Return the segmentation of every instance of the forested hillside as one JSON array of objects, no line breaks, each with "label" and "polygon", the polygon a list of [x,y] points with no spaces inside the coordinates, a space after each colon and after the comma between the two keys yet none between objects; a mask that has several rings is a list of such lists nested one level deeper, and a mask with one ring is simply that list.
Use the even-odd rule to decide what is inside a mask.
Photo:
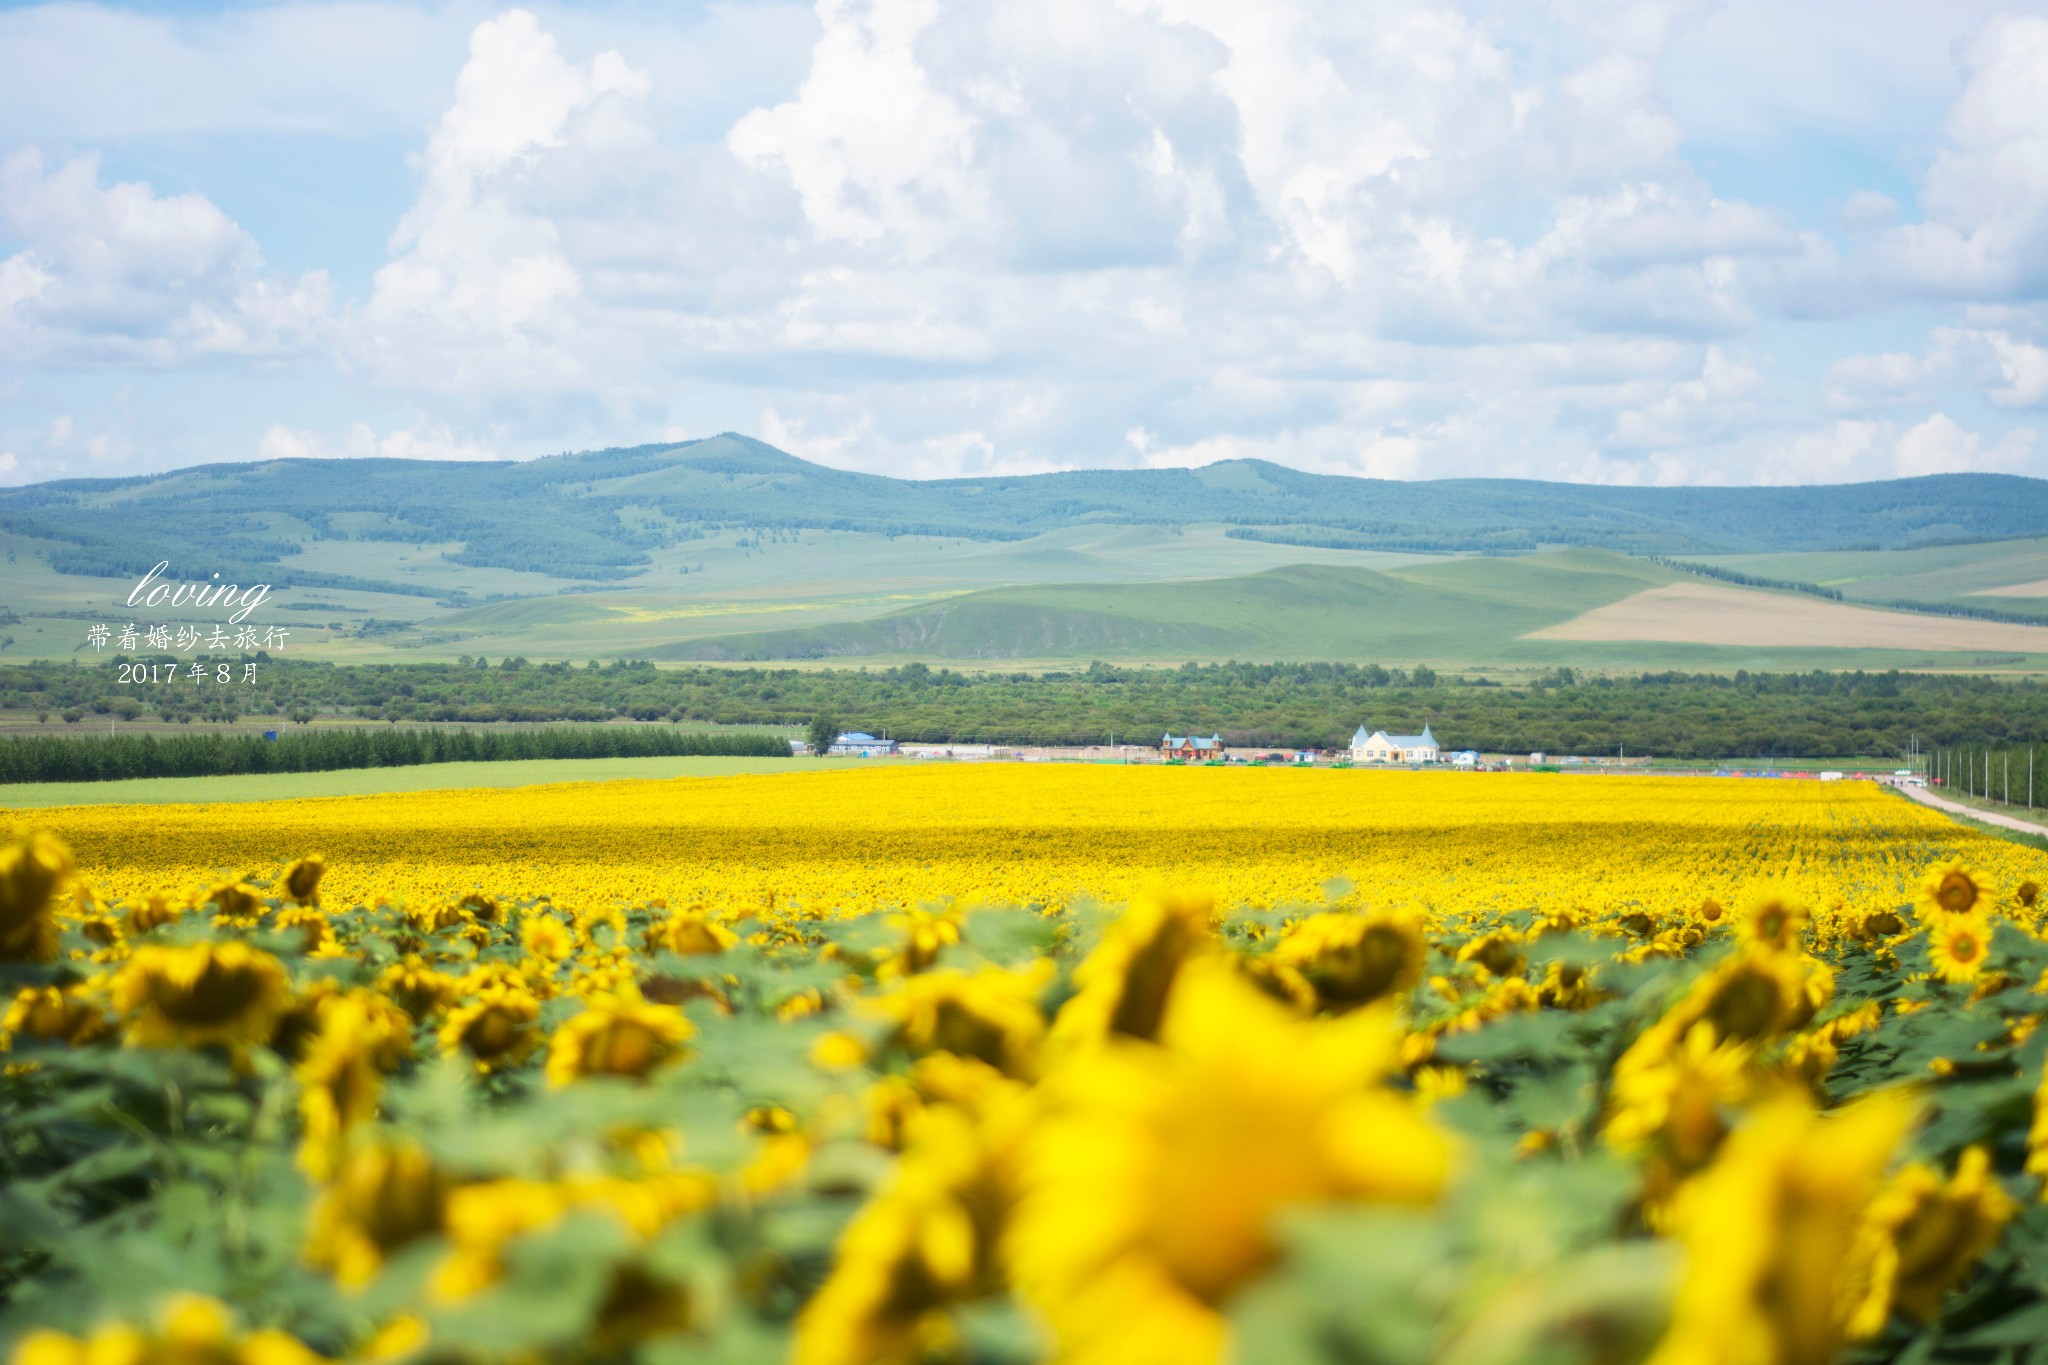
[{"label": "forested hillside", "polygon": [[1228,461],[1198,469],[1080,471],[1000,478],[908,480],[822,468],[743,436],[728,434],[697,441],[564,455],[525,462],[442,462],[375,459],[274,461],[206,466],[142,478],[60,481],[0,492],[0,529],[50,543],[49,560],[63,573],[136,576],[161,559],[274,582],[434,593],[431,589],[292,568],[291,560],[309,541],[335,539],[457,544],[448,556],[459,565],[531,570],[566,579],[613,581],[641,572],[649,551],[731,527],[797,528],[1009,540],[1091,523],[1167,526],[1222,522],[1242,538],[1349,548],[1521,552],[1545,545],[1587,545],[1642,553],[1693,554],[1868,548],[2027,536],[2048,524],[2048,481],[1978,473],[1807,488],[1626,488],[1499,480],[1394,481],[1310,474],[1259,461]]}]

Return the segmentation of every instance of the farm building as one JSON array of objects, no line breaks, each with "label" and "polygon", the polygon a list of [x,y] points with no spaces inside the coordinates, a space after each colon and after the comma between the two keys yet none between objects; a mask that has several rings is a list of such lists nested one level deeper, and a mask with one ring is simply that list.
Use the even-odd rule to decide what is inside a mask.
[{"label": "farm building", "polygon": [[1369,732],[1361,725],[1353,736],[1350,748],[1351,761],[1355,764],[1436,764],[1441,758],[1440,747],[1427,724],[1419,735],[1390,735],[1381,729]]},{"label": "farm building", "polygon": [[865,732],[847,732],[839,735],[829,749],[829,754],[868,757],[884,756],[896,754],[900,748],[894,740],[876,737]]},{"label": "farm building", "polygon": [[1176,737],[1168,733],[1162,737],[1161,752],[1164,759],[1200,760],[1223,759],[1225,750],[1219,734],[1204,738],[1190,736]]}]

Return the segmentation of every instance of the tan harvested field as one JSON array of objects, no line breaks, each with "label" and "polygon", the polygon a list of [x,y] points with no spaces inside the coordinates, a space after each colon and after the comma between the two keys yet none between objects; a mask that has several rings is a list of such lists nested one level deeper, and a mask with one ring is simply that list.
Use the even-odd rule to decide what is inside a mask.
[{"label": "tan harvested field", "polygon": [[1888,611],[1846,605],[1815,598],[1749,590],[1707,583],[1683,582],[1651,588],[1524,637],[1535,639],[1587,641],[1644,641],[1766,647],[1781,646],[2048,653],[2048,627]]},{"label": "tan harvested field", "polygon": [[2032,598],[2048,598],[2048,579],[2040,579],[2024,583],[1978,590],[1969,595]]}]

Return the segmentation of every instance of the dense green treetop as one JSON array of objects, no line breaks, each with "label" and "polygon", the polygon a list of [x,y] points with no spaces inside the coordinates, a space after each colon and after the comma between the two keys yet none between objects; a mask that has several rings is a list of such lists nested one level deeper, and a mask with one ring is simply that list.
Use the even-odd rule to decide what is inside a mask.
[{"label": "dense green treetop", "polygon": [[1531,685],[1509,686],[1370,665],[1237,663],[1150,670],[1106,665],[1043,674],[958,672],[917,663],[881,670],[691,667],[668,669],[637,661],[590,666],[505,659],[395,665],[349,665],[265,659],[254,686],[121,688],[113,664],[0,666],[0,713],[222,719],[226,701],[239,714],[345,716],[411,724],[634,720],[804,727],[817,717],[907,741],[1025,743],[1154,742],[1160,733],[1219,732],[1235,744],[1339,746],[1361,725],[1411,734],[1429,723],[1447,748],[1599,754],[1617,752],[1706,759],[1901,753],[1911,744],[2048,742],[2048,687],[1976,677],[1890,673],[1578,676],[1565,668]]}]

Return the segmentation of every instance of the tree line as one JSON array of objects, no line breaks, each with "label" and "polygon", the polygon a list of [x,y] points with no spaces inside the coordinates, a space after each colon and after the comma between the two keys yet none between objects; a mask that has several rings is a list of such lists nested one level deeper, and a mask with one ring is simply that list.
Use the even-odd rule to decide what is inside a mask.
[{"label": "tree line", "polygon": [[430,728],[377,729],[361,728],[286,731],[273,741],[256,735],[213,732],[67,737],[15,736],[0,744],[0,783],[113,780],[130,778],[322,771],[463,761],[674,756],[791,756],[789,741],[774,733],[685,731],[666,727],[553,726],[535,729],[486,731]]},{"label": "tree line", "polygon": [[31,716],[177,718],[226,716],[343,717],[394,727],[631,720],[798,727],[825,713],[852,727],[909,741],[1016,744],[1070,744],[1157,739],[1161,733],[1220,733],[1233,744],[1341,747],[1359,725],[1413,734],[1429,723],[1447,746],[1496,752],[1627,753],[1698,759],[1903,755],[1910,746],[2048,743],[2048,688],[2031,681],[1890,672],[1582,675],[1565,668],[1516,685],[1371,664],[1231,663],[1145,669],[1104,664],[1044,673],[968,673],[916,663],[881,669],[658,667],[646,662],[536,663],[515,657],[434,663],[349,664],[263,658],[249,687],[119,687],[113,665],[38,663],[0,667],[0,712]]},{"label": "tree line", "polygon": [[1795,592],[1841,602],[1845,596],[1840,590],[1805,581],[1782,579],[1749,573],[1721,566],[1649,554],[1646,559],[1659,566],[1694,575],[1746,586]]}]

